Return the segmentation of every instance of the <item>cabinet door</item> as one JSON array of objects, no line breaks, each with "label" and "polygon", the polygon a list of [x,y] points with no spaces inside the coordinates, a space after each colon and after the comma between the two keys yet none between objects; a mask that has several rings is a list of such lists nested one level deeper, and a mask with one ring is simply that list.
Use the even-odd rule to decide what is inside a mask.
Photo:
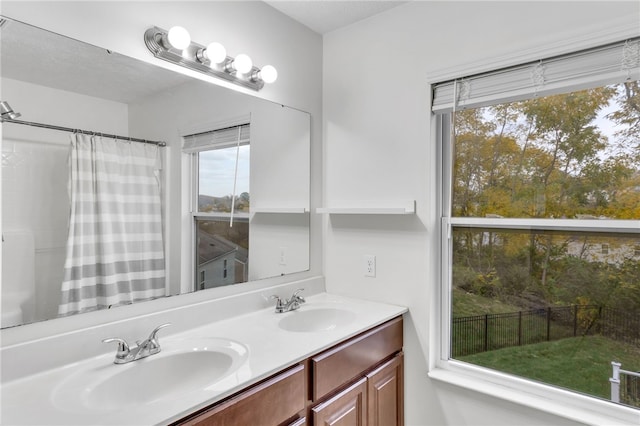
[{"label": "cabinet door", "polygon": [[401,426],[404,424],[403,413],[403,354],[399,353],[398,355],[367,375],[368,413],[368,426]]},{"label": "cabinet door", "polygon": [[365,426],[367,423],[367,411],[366,407],[367,403],[367,385],[366,378],[363,378],[328,400],[312,409],[314,426]]},{"label": "cabinet door", "polygon": [[313,391],[312,395],[314,401],[320,400],[344,385],[363,376],[366,371],[396,353],[402,350],[403,342],[403,326],[402,317],[398,317],[340,344],[311,358]]},{"label": "cabinet door", "polygon": [[279,425],[305,409],[305,373],[303,364],[296,366],[220,404],[190,419],[179,424],[185,426],[227,426],[250,425],[273,426]]}]

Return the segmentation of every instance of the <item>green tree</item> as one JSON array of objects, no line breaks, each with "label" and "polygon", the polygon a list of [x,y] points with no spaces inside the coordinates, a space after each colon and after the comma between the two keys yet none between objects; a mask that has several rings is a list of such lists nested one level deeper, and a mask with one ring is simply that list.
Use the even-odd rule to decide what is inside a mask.
[{"label": "green tree", "polygon": [[627,152],[631,152],[636,161],[640,161],[640,81],[634,80],[629,80],[616,88],[616,100],[619,106],[617,110],[611,113],[609,117],[622,127],[616,133],[620,140],[617,148]]},{"label": "green tree", "polygon": [[608,105],[611,98],[615,93],[613,89],[606,87],[530,100],[522,103],[522,112],[527,122],[532,124],[535,144],[550,156],[550,162],[544,166],[540,180],[545,201],[545,216],[550,217],[570,216],[574,211],[576,206],[569,197],[576,180],[580,181],[583,165],[598,161],[598,155],[607,145],[606,139],[593,123],[601,110]]},{"label": "green tree", "polygon": [[[452,215],[456,216],[537,217],[573,218],[581,214],[620,219],[640,219],[640,88],[637,81],[621,85],[588,90],[513,103],[455,112]],[[624,260],[604,260],[587,256],[592,239],[588,238],[580,253],[575,254],[576,236],[538,233],[506,232],[473,229],[459,230],[453,235],[454,269],[454,284],[466,291],[504,300],[515,299],[524,307],[532,300],[546,304],[596,303],[619,308],[640,310],[640,262],[633,255]],[[598,121],[606,107],[617,106],[616,111],[608,116],[620,126],[615,134],[607,136],[600,130]],[[612,244],[621,244],[619,237],[611,237]],[[640,243],[633,239],[626,242],[627,246]]]}]

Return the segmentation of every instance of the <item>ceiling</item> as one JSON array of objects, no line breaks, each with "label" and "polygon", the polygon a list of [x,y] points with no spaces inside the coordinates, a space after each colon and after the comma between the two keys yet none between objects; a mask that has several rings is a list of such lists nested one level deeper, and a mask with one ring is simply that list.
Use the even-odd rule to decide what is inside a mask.
[{"label": "ceiling", "polygon": [[[156,93],[192,80],[187,76],[157,67],[142,61],[136,61],[122,55],[14,21],[8,20],[0,23],[1,32],[0,47],[3,77],[11,78],[124,103],[130,103]],[[264,0],[268,4],[318,33],[323,34],[346,26],[407,2],[398,0],[360,0],[356,1],[328,0]],[[117,79],[110,78],[115,74],[119,75]]]},{"label": "ceiling", "polygon": [[0,52],[1,73],[3,77],[19,80],[67,91],[129,104],[138,99],[143,99],[157,92],[171,88],[192,80],[188,76],[167,70],[142,61],[138,61],[123,55],[28,25],[17,21],[7,20],[1,25]]},{"label": "ceiling", "polygon": [[263,0],[268,4],[314,31],[320,34],[324,34],[351,24],[408,2],[407,1],[395,0],[354,0],[350,1],[332,0]]}]

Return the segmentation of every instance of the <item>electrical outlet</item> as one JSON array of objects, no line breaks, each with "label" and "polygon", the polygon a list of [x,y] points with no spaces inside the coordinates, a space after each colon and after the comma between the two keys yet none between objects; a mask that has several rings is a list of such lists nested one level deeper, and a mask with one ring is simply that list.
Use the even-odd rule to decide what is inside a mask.
[{"label": "electrical outlet", "polygon": [[280,259],[279,264],[284,266],[287,264],[286,260],[286,256],[287,248],[285,247],[280,247]]},{"label": "electrical outlet", "polygon": [[375,277],[376,275],[376,259],[374,255],[365,255],[363,256],[364,264],[364,276],[367,277]]}]

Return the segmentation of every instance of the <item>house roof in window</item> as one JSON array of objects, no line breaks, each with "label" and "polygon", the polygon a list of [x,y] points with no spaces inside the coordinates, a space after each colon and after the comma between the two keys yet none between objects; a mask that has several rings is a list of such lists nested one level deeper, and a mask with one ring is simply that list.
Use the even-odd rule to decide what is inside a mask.
[{"label": "house roof in window", "polygon": [[237,252],[240,247],[232,242],[218,235],[214,235],[200,230],[198,234],[199,241],[198,242],[198,264],[201,265],[228,255],[232,253]]}]

